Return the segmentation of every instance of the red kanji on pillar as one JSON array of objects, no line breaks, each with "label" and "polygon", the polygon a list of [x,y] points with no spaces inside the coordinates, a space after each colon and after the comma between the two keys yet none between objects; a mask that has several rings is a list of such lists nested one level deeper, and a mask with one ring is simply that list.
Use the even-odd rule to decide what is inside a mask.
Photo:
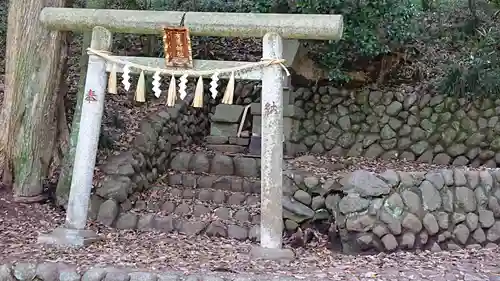
[{"label": "red kanji on pillar", "polygon": [[97,98],[95,94],[95,91],[94,91],[90,89],[85,98],[85,100],[89,102],[93,102],[97,101]]}]

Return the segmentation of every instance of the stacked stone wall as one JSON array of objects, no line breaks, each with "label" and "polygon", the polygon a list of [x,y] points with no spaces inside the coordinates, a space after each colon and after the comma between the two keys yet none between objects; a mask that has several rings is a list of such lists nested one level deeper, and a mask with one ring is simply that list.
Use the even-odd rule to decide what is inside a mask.
[{"label": "stacked stone wall", "polygon": [[133,206],[134,194],[138,194],[148,189],[152,183],[167,172],[174,148],[201,142],[204,138],[209,128],[207,114],[204,110],[200,110],[189,107],[184,103],[153,113],[140,122],[139,131],[135,138],[131,149],[109,157],[104,164],[98,167],[104,177],[98,182],[90,200],[89,213],[89,218],[96,220],[101,209],[104,214],[102,220],[114,222],[118,213],[130,210]]},{"label": "stacked stone wall", "polygon": [[500,100],[494,100],[477,98],[470,102],[462,98],[447,97],[429,93],[425,90],[411,88],[395,91],[383,91],[366,89],[354,91],[341,90],[331,86],[326,86],[311,89],[301,88],[293,91],[295,104],[306,112],[306,119],[302,121],[300,132],[291,139],[296,152],[310,151],[316,153],[328,153],[341,156],[365,156],[369,158],[399,159],[414,160],[431,163],[496,167],[500,160],[500,124],[498,115],[500,114]]},{"label": "stacked stone wall", "polygon": [[[243,273],[235,274],[216,272],[203,272],[187,273],[175,271],[140,270],[136,268],[126,267],[96,266],[84,269],[83,270],[75,265],[58,262],[31,263],[25,262],[19,262],[15,264],[0,264],[0,280],[11,281],[30,281],[34,280],[45,281],[71,281],[90,280],[101,281],[105,280],[124,281],[178,281],[189,280],[212,281],[262,280],[269,279],[269,276],[258,274],[247,274]],[[276,280],[290,280],[294,281],[300,279],[288,277],[274,278]]]},{"label": "stacked stone wall", "polygon": [[[260,215],[251,213],[245,208],[260,203],[260,159],[244,157],[233,157],[219,153],[214,154],[203,152],[194,153],[176,150],[176,148],[199,142],[206,136],[208,125],[207,112],[179,105],[153,113],[140,123],[139,132],[134,140],[132,149],[109,157],[104,164],[98,167],[104,175],[95,188],[91,197],[89,209],[89,218],[105,225],[122,229],[151,229],[167,232],[177,231],[192,234],[204,233],[209,235],[229,237],[243,240],[247,239],[258,240]],[[284,176],[286,195],[284,218],[286,230],[293,231],[303,223],[319,220],[330,220],[330,216],[324,207],[324,200],[320,200],[317,188],[320,183],[318,179],[312,180],[292,171],[287,171]],[[232,214],[223,207],[218,209],[218,214],[223,214],[225,218],[211,221],[189,220],[181,216],[186,211],[186,204],[167,202],[149,202],[140,195],[157,187],[153,184],[161,177],[165,178],[173,189],[169,192],[178,199],[193,199],[203,203],[238,206],[242,207],[241,211]],[[202,204],[195,204],[193,213],[197,219],[205,215],[207,208],[203,208]],[[176,172],[166,176],[168,171]]]},{"label": "stacked stone wall", "polygon": [[[463,168],[423,172],[400,172],[391,170],[378,174],[363,170],[358,170],[339,179],[326,179],[305,171],[289,170],[284,172],[283,216],[284,230],[293,232],[299,227],[307,227],[314,223],[335,224],[336,235],[331,236],[333,243],[340,243],[344,253],[354,253],[405,250],[452,250],[464,247],[487,247],[500,242],[500,169],[474,170]],[[259,166],[257,159],[230,156],[218,154],[208,155],[202,153],[177,152],[172,154],[169,168],[175,172],[168,177],[169,185],[176,187],[169,193],[180,198],[197,200],[202,203],[194,206],[194,220],[176,216],[189,207],[182,203],[173,205],[169,200],[152,205],[140,199],[137,191],[129,195],[124,201],[119,192],[103,194],[99,188],[93,197],[91,211],[93,218],[107,225],[123,229],[153,229],[165,232],[177,231],[181,233],[228,237],[241,240],[259,240],[259,214],[249,212],[244,206],[258,206],[260,199],[260,180],[256,177]],[[238,212],[232,213],[223,207],[214,213],[218,218],[207,220],[202,218],[206,209],[202,205],[207,201],[241,207]],[[219,214],[227,214],[225,218]]]},{"label": "stacked stone wall", "polygon": [[[142,191],[160,189],[165,187],[157,187],[144,180],[142,188],[130,188],[136,186],[133,181],[127,179],[137,177],[140,173],[132,173],[132,168],[125,169],[129,162],[110,170],[123,174],[109,175],[91,197],[90,218],[108,226],[124,229],[156,230],[168,233],[175,231],[191,235],[202,234],[226,237],[242,240],[250,239],[256,241],[260,239],[259,235],[260,212],[254,212],[259,209],[260,199],[260,163],[259,159],[219,154],[212,155],[201,152],[181,152],[172,152],[168,167],[171,171],[168,176],[169,198],[151,201],[141,196]],[[339,188],[339,183],[332,180],[322,183],[320,178],[301,171],[286,170],[283,176],[284,188],[283,207],[284,231],[294,232],[301,225],[309,226],[313,223],[329,224],[332,218],[325,206],[325,197],[329,189]],[[216,206],[215,210],[207,209],[206,204]],[[184,199],[193,203],[187,204],[182,202]],[[131,173],[124,175],[127,170]]]},{"label": "stacked stone wall", "polygon": [[[452,249],[462,247],[488,246],[500,241],[500,172],[493,170],[476,171],[456,168],[451,170],[433,171],[425,173],[388,171],[379,175],[359,170],[339,180],[329,180],[304,171],[288,170],[284,172],[283,217],[285,230],[293,231],[312,222],[335,222],[339,240],[345,253],[369,251],[390,251],[402,249]],[[172,231],[257,240],[259,236],[259,215],[250,213],[246,210],[231,215],[230,222],[196,220],[184,221],[172,216],[155,214],[167,208],[172,213],[184,208],[183,204],[158,203],[150,207],[139,195],[144,191],[153,188],[152,183],[169,171],[175,171],[167,177],[169,184],[176,187],[180,199],[195,198],[202,201],[207,198],[218,204],[249,206],[260,203],[260,160],[248,157],[176,151],[175,147],[201,142],[209,130],[207,111],[180,106],[156,112],[140,123],[140,132],[134,140],[134,148],[111,157],[99,169],[105,174],[91,198],[89,217],[110,226],[126,229],[154,229],[166,232]],[[294,91],[295,105],[304,107],[308,119],[302,123],[302,133],[294,136],[295,146],[304,150],[341,155],[391,158],[396,157],[445,164],[496,165],[500,140],[495,134],[500,127],[496,114],[500,111],[500,103],[482,99],[469,104],[464,100],[439,96],[372,92],[351,93],[324,86],[316,91],[301,89]]]},{"label": "stacked stone wall", "polygon": [[478,247],[494,245],[500,241],[500,169],[477,171],[458,169],[420,173],[387,171],[379,175],[360,170],[353,173],[342,182],[342,192],[329,195],[326,199],[326,206],[334,216],[344,252],[355,253],[372,250],[383,251],[425,249],[434,251],[458,249],[464,247]]}]

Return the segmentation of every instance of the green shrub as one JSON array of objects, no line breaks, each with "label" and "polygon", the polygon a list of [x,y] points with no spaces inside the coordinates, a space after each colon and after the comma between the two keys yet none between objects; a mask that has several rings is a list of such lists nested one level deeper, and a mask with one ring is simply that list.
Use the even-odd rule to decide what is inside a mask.
[{"label": "green shrub", "polygon": [[346,82],[351,78],[344,73],[358,60],[370,60],[400,48],[414,37],[417,30],[413,21],[419,12],[412,1],[407,0],[309,0],[296,0],[296,10],[301,13],[342,14],[344,18],[344,33],[341,42],[331,42],[315,50],[314,54],[320,64],[329,70],[329,79],[339,82]]},{"label": "green shrub", "polygon": [[498,46],[500,42],[500,27],[497,21],[499,0],[491,1],[468,0],[469,15],[461,29],[456,32],[462,34],[460,45],[460,57],[451,59],[445,75],[438,83],[440,93],[452,96],[471,98],[480,97],[500,98],[500,58],[498,54]]},{"label": "green shrub", "polygon": [[317,14],[342,14],[344,18],[344,32],[343,39],[339,42],[327,42],[320,44],[311,44],[311,55],[318,64],[328,70],[330,79],[341,83],[349,81],[350,77],[345,73],[360,59],[369,61],[399,48],[414,37],[416,30],[414,20],[419,11],[415,5],[415,0],[281,0],[205,0],[201,1],[191,0],[123,0],[133,2],[143,9],[197,11],[230,12],[266,12]]},{"label": "green shrub", "polygon": [[130,8],[141,9],[160,10],[183,11],[217,12],[250,12],[254,10],[253,7],[256,4],[251,0],[201,0],[203,1],[195,0],[125,0],[125,6]]},{"label": "green shrub", "polygon": [[447,95],[470,98],[479,97],[488,97],[499,98],[500,92],[500,58],[498,55],[498,45],[500,42],[500,31],[495,25],[488,28],[483,27],[479,28],[477,34],[473,37],[475,44],[469,48],[469,51],[449,67],[447,74],[440,82],[439,87],[440,92]]}]

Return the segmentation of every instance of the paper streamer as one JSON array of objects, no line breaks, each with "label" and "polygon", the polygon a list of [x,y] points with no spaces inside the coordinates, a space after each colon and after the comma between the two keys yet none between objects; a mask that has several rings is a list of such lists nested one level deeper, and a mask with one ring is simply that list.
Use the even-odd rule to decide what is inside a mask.
[{"label": "paper streamer", "polygon": [[161,94],[161,90],[160,88],[161,82],[160,84],[161,76],[158,74],[161,72],[157,71],[153,76],[153,80],[152,84],[153,86],[152,91],[153,89],[154,95],[158,98],[159,98]]},{"label": "paper streamer", "polygon": [[180,99],[183,100],[187,95],[186,89],[187,87],[186,83],[187,85],[188,79],[187,81],[188,76],[189,75],[185,74],[181,76],[179,80],[180,81],[179,86],[179,91]]},{"label": "paper streamer", "polygon": [[122,84],[123,84],[126,91],[128,91],[129,90],[131,86],[130,79],[130,67],[129,65],[125,65],[123,71],[122,79]]},{"label": "paper streamer", "polygon": [[209,89],[212,95],[213,100],[214,99],[217,97],[218,91],[217,93],[218,81],[219,81],[218,76],[219,75],[218,73],[214,73],[211,77],[210,88],[211,89]]}]

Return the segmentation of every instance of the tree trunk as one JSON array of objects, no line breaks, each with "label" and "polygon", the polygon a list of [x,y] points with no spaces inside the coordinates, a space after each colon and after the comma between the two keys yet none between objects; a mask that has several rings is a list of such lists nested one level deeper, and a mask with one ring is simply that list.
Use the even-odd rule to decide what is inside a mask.
[{"label": "tree trunk", "polygon": [[[83,36],[82,51],[79,64],[80,68],[80,73],[77,96],[77,103],[75,107],[72,123],[68,149],[65,152],[57,185],[56,192],[56,203],[60,206],[66,206],[67,204],[71,185],[73,165],[74,161],[80,125],[81,113],[81,109],[84,97],[85,80],[87,71],[88,59],[88,55],[86,50],[90,45],[92,32],[85,32]],[[103,0],[87,0],[86,8],[103,9],[107,7],[107,1]]]},{"label": "tree trunk", "polygon": [[65,7],[65,0],[10,0],[9,4],[6,61],[6,84],[4,101],[0,118],[0,126],[2,130],[2,137],[0,141],[0,152],[3,163],[3,182],[12,185],[15,198],[21,202],[35,202],[43,199],[43,180],[47,177],[56,141],[58,129],[57,114],[59,86],[62,74],[61,65],[65,60],[67,50],[63,43],[66,35],[57,31],[47,31],[38,21],[40,11],[46,6],[59,7]]}]

